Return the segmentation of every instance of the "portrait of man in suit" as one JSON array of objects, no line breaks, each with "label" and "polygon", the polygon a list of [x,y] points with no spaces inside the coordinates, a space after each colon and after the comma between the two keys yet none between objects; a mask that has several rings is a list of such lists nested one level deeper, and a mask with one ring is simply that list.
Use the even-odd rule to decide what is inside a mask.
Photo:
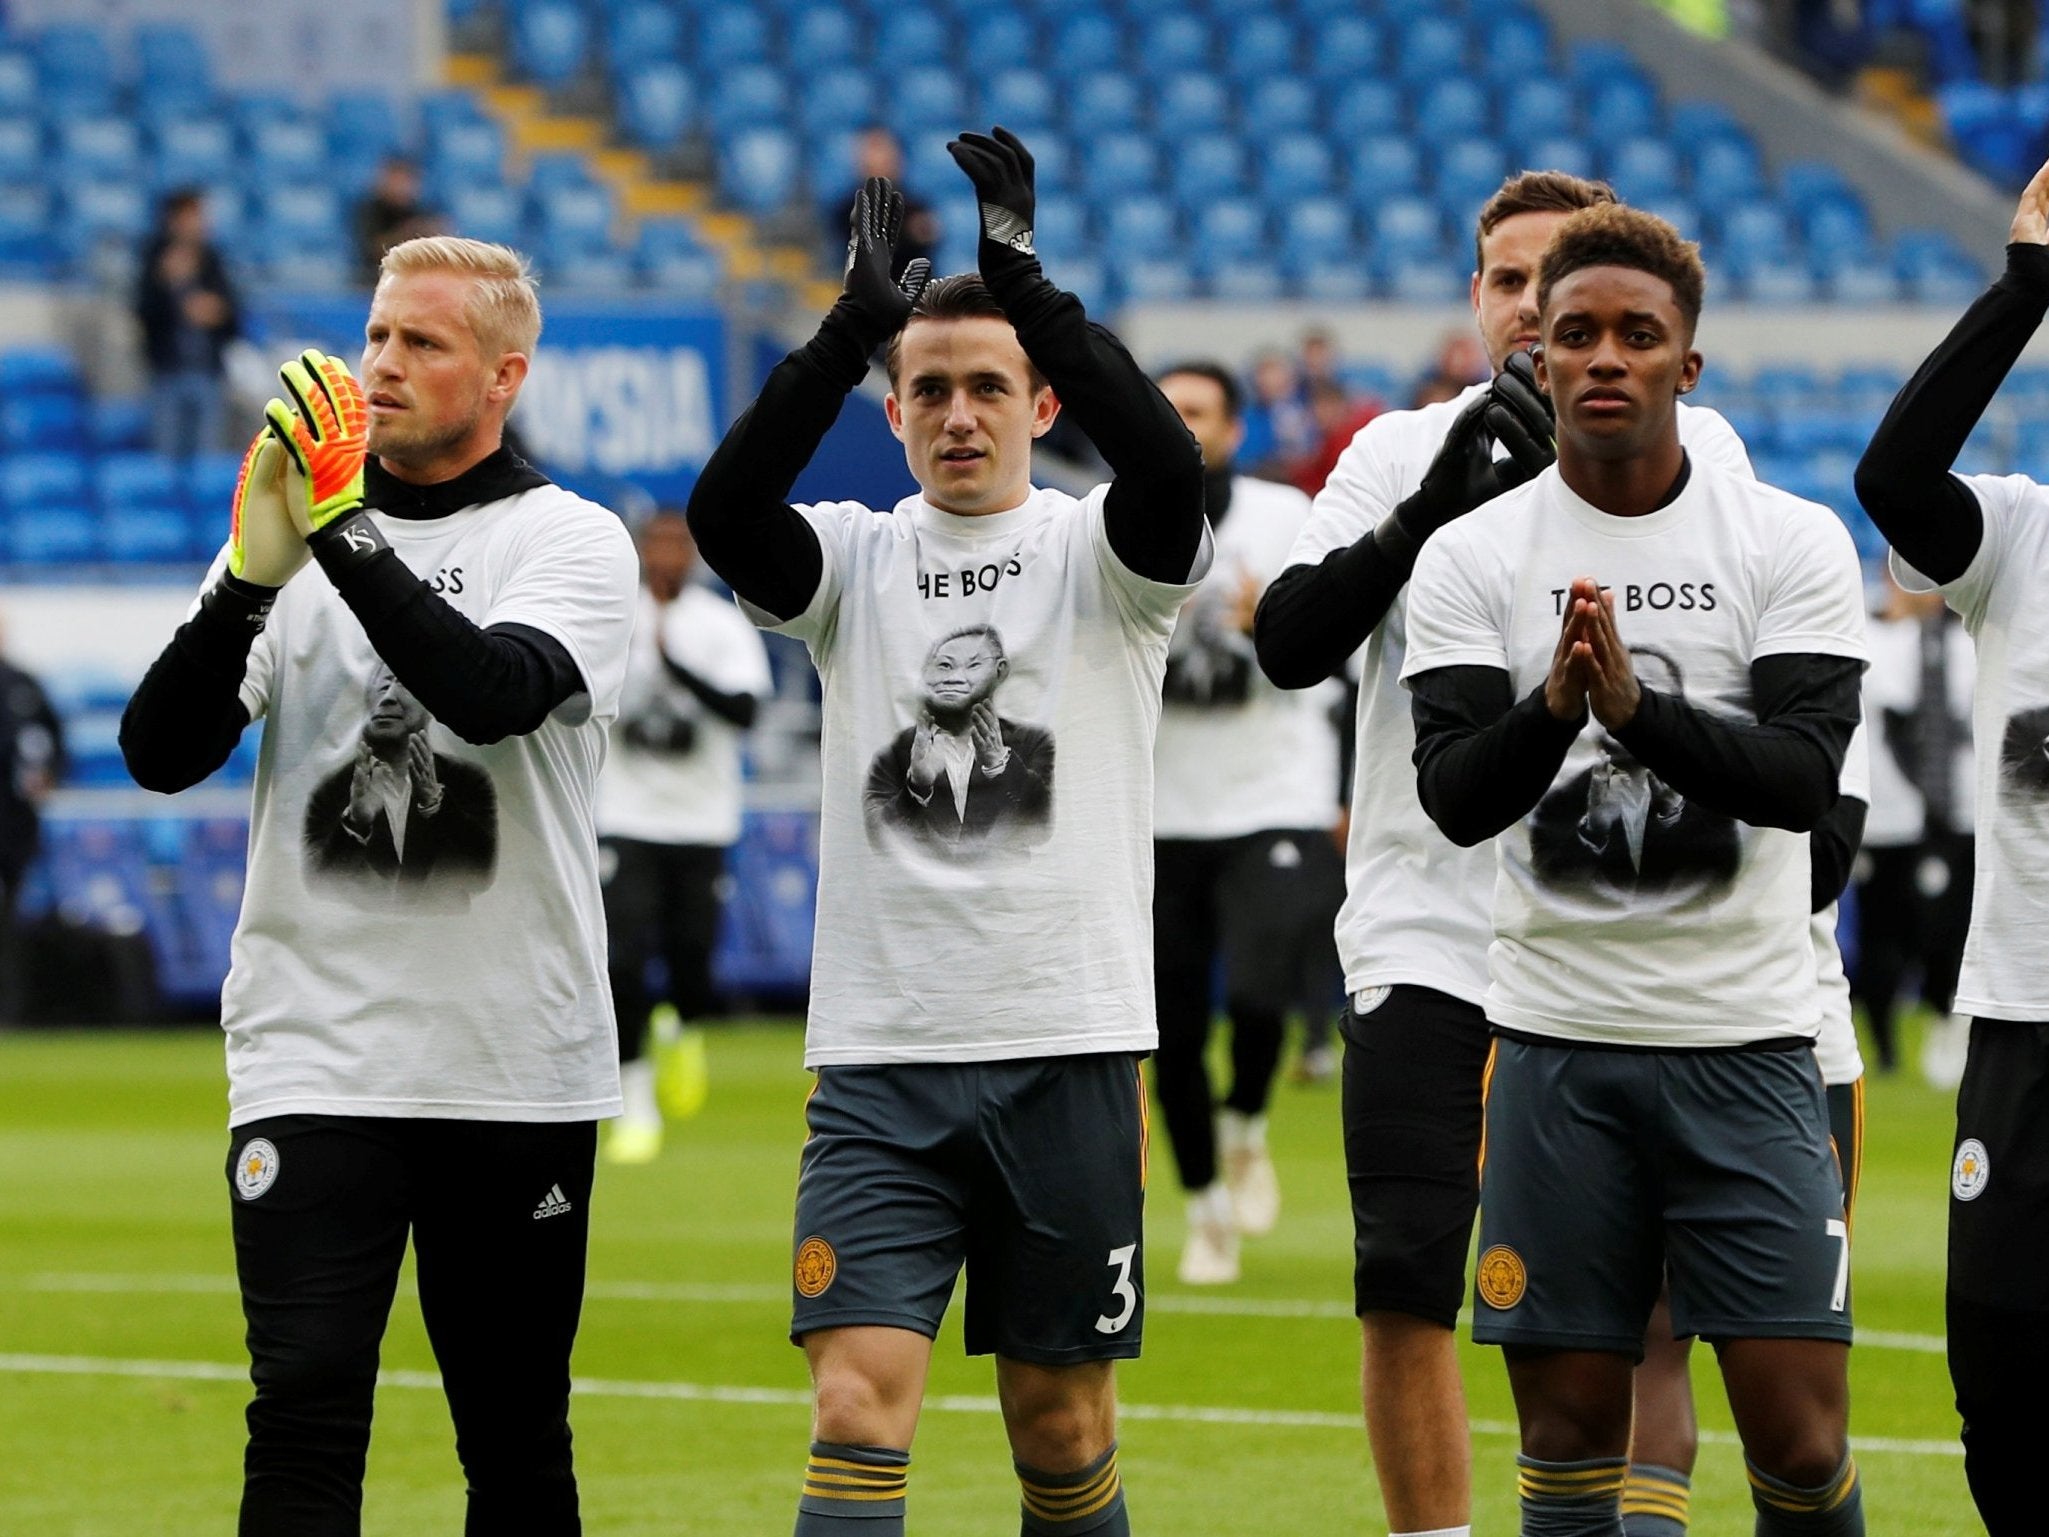
[{"label": "portrait of man in suit", "polygon": [[496,791],[487,773],[478,766],[433,750],[428,737],[429,713],[388,668],[381,665],[372,673],[365,695],[369,711],[352,759],[324,779],[309,799],[304,830],[310,872],[381,900],[394,891],[439,905],[464,905],[493,881],[497,848]]},{"label": "portrait of man in suit", "polygon": [[[1533,814],[1530,828],[1532,861],[1540,877],[1554,884],[1582,884],[1607,897],[1625,900],[1636,896],[1681,897],[1696,889],[1733,880],[1740,860],[1740,838],[1734,820],[1693,804],[1639,762],[1619,740],[1598,730],[1595,765],[1549,792]],[[1639,679],[1646,688],[1683,697],[1683,679],[1677,660],[1652,648],[1631,648],[1631,659]]]},{"label": "portrait of man in suit", "polygon": [[1050,830],[1054,757],[1054,740],[1046,729],[1000,716],[994,697],[1010,666],[1000,635],[991,625],[965,626],[937,640],[926,656],[921,681],[923,698],[918,722],[901,733],[873,759],[865,791],[866,820],[872,839],[891,829],[928,847],[954,853],[979,850],[993,842],[1039,842]]}]

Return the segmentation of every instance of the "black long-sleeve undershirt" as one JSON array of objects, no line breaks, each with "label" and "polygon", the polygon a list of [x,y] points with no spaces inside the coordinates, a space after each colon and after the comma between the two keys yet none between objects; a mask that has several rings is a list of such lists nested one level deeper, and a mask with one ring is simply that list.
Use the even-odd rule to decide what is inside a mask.
[{"label": "black long-sleeve undershirt", "polygon": [[[415,575],[394,552],[385,550],[343,572],[336,591],[356,614],[379,657],[431,715],[465,741],[482,746],[536,729],[555,709],[586,686],[562,643],[543,631],[512,623],[479,628]],[[121,737],[124,760],[138,785],[170,793],[198,783],[224,764],[250,719],[238,696],[249,652],[271,593],[224,577],[150,667],[124,713]],[[548,483],[545,477],[502,448],[451,481],[423,487],[400,482],[373,459],[366,468],[366,504],[402,518],[432,518]]]},{"label": "black long-sleeve undershirt", "polygon": [[1275,686],[1285,689],[1309,688],[1339,673],[1387,615],[1411,573],[1411,565],[1390,557],[1370,533],[1365,538],[1330,552],[1319,564],[1290,566],[1267,587],[1256,612],[1253,639],[1260,668]]},{"label": "black long-sleeve undershirt", "polygon": [[[1758,722],[1740,723],[1707,713],[1679,697],[1643,687],[1636,715],[1614,736],[1641,764],[1692,802],[1750,825],[1810,832],[1836,800],[1842,757],[1859,716],[1860,663],[1850,658],[1805,653],[1758,658],[1749,668]],[[1541,688],[1514,702],[1508,673],[1501,669],[1464,666],[1434,669],[1409,679],[1417,738],[1418,793],[1425,810],[1452,842],[1469,847],[1497,834],[1532,811],[1555,777],[1584,721],[1559,721],[1549,714]]]},{"label": "black long-sleeve undershirt", "polygon": [[[1006,282],[998,296],[1024,350],[1114,473],[1104,512],[1109,545],[1127,568],[1154,581],[1185,582],[1199,552],[1203,528],[1203,476],[1200,452],[1172,406],[1112,334],[1088,320],[1079,300],[1038,276]],[[865,372],[868,352],[850,315],[836,305],[814,338],[773,368],[756,400],[729,430],[699,476],[687,509],[691,527],[706,562],[747,602],[787,622],[808,606],[823,575],[823,556],[811,526],[786,502],[791,488]]]},{"label": "black long-sleeve undershirt", "polygon": [[1968,568],[1982,541],[1984,519],[1975,495],[1949,471],[1983,413],[2049,309],[2049,247],[2018,242],[2008,246],[2006,270],[1966,312],[1898,394],[1862,456],[1854,477],[1857,496],[1879,530],[1906,563],[1936,583],[1952,582]]},{"label": "black long-sleeve undershirt", "polygon": [[659,653],[666,674],[689,691],[716,717],[740,729],[750,728],[757,717],[761,701],[758,695],[745,691],[728,692],[718,689],[698,674],[672,659],[665,650]]},{"label": "black long-sleeve undershirt", "polygon": [[1838,900],[1847,884],[1861,843],[1868,807],[1865,800],[1849,795],[1841,795],[1815,826],[1810,836],[1811,886],[1810,912],[1819,913]]}]

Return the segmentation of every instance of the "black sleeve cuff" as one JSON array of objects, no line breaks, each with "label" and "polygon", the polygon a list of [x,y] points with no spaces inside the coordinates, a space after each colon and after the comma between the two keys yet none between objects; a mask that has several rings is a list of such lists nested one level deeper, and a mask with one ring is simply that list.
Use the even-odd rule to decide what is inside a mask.
[{"label": "black sleeve cuff", "polygon": [[2006,266],[2001,280],[2031,296],[2049,300],[2049,246],[2025,242],[2014,242],[2006,247]]}]

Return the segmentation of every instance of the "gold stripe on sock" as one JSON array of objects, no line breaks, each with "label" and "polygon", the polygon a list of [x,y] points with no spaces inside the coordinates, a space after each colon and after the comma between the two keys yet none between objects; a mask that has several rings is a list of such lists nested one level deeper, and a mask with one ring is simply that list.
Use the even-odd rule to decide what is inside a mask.
[{"label": "gold stripe on sock", "polygon": [[1811,1514],[1832,1511],[1844,1503],[1857,1486],[1858,1474],[1854,1461],[1848,1461],[1843,1473],[1834,1483],[1822,1490],[1796,1492],[1767,1484],[1759,1473],[1746,1467],[1750,1482],[1758,1497],[1778,1509],[1793,1513]]},{"label": "gold stripe on sock", "polygon": [[1075,1520],[1098,1513],[1112,1502],[1121,1490],[1121,1483],[1114,1460],[1086,1485],[1069,1488],[1059,1488],[1035,1484],[1020,1478],[1024,1504],[1029,1512],[1040,1519],[1055,1522]]},{"label": "gold stripe on sock", "polygon": [[1621,1502],[1621,1510],[1624,1515],[1645,1514],[1663,1516],[1686,1524],[1689,1516],[1689,1501],[1683,1498],[1626,1492]]},{"label": "gold stripe on sock", "polygon": [[886,1465],[826,1457],[814,1457],[808,1459],[808,1466],[814,1469],[829,1469],[865,1473],[878,1473],[890,1476],[905,1477],[908,1473],[909,1464]]},{"label": "gold stripe on sock", "polygon": [[851,1488],[894,1488],[901,1491],[908,1482],[902,1475],[865,1477],[857,1474],[838,1472],[825,1472],[813,1469],[806,1472],[806,1479],[808,1483]]},{"label": "gold stripe on sock", "polygon": [[1623,1488],[1623,1481],[1619,1475],[1603,1482],[1547,1482],[1524,1474],[1519,1479],[1519,1491],[1524,1497],[1560,1500],[1568,1499],[1619,1498]]}]

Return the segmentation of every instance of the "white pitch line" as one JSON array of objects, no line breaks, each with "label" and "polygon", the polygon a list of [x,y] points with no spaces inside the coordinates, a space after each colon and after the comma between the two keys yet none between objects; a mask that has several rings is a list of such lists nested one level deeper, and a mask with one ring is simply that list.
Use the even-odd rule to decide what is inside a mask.
[{"label": "white pitch line", "polygon": [[[126,1377],[247,1384],[248,1367],[227,1363],[0,1353],[0,1374]],[[675,1382],[576,1378],[572,1392],[585,1397],[657,1400],[807,1409],[813,1400],[805,1390]],[[1255,1409],[1227,1406],[1168,1405],[1125,1402],[1117,1410],[1123,1420],[1258,1427],[1281,1427],[1363,1432],[1358,1415],[1316,1411]],[[1856,1452],[1961,1458],[1962,1446],[1954,1441],[1853,1436]],[[924,1400],[926,1410],[982,1415],[1000,1414],[999,1401],[991,1395],[939,1395]],[[381,1388],[441,1391],[439,1373],[387,1369],[378,1375]],[[1517,1427],[1504,1421],[1476,1420],[1470,1425],[1474,1436],[1514,1439]],[[1699,1433],[1704,1444],[1740,1445],[1734,1433],[1709,1429]]]},{"label": "white pitch line", "polygon": [[[11,1285],[29,1291],[122,1294],[238,1294],[233,1276],[197,1274],[162,1274],[45,1273],[26,1275]],[[1146,1308],[1151,1313],[1205,1316],[1352,1321],[1355,1316],[1350,1304],[1336,1300],[1243,1298],[1154,1292],[1146,1297]],[[765,1285],[593,1280],[586,1285],[586,1300],[717,1305],[783,1304],[790,1300],[787,1288]],[[1855,1340],[1858,1347],[1938,1355],[1945,1353],[1947,1340],[1941,1335],[1859,1329]]]}]

